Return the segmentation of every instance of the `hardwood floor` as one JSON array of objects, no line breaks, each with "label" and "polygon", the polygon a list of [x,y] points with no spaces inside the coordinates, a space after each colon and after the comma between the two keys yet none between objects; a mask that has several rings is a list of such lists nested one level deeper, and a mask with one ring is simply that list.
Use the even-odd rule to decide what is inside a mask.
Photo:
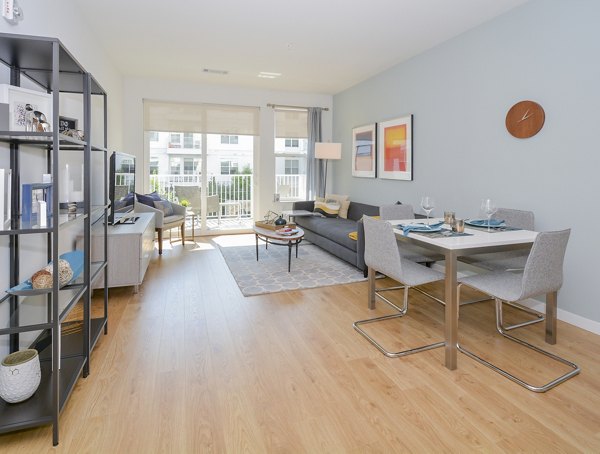
[{"label": "hardwood floor", "polygon": [[[352,322],[387,312],[379,303],[376,311],[367,310],[367,282],[243,298],[218,250],[208,238],[197,242],[176,243],[154,259],[138,295],[129,288],[111,290],[109,334],[101,338],[92,357],[90,377],[80,380],[60,419],[60,445],[53,449],[50,426],[0,436],[1,453],[82,452],[102,453],[307,452],[600,452],[600,337],[559,321],[557,346],[545,345],[542,325],[520,329],[518,334],[581,365],[582,374],[543,395],[531,393],[461,354],[457,371],[444,368],[442,348],[399,359],[387,359],[352,329]],[[498,363],[544,377],[564,370],[495,335],[492,302],[461,307],[460,342]],[[414,291],[408,316],[368,328],[391,348],[407,348],[442,338],[443,307]],[[439,294],[443,287],[432,285],[430,289]],[[506,316],[523,317],[509,309]]]}]

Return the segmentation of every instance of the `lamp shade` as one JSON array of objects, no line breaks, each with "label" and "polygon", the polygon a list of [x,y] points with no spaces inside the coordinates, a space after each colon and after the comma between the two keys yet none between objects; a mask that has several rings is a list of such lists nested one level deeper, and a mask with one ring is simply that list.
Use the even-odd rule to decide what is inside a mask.
[{"label": "lamp shade", "polygon": [[315,145],[315,158],[320,159],[326,159],[337,160],[341,159],[342,143],[328,143],[316,142]]}]

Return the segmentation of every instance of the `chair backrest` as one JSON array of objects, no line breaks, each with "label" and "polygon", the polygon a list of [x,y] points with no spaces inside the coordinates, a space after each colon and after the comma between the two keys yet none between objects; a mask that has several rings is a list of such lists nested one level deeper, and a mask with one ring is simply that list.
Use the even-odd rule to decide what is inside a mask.
[{"label": "chair backrest", "polygon": [[385,221],[374,219],[368,216],[364,216],[363,221],[365,233],[365,251],[364,256],[366,265],[398,281],[402,282],[402,265],[399,251],[394,233],[391,224]]},{"label": "chair backrest", "polygon": [[201,189],[197,186],[183,186],[175,185],[174,187],[175,193],[178,199],[180,204],[184,200],[188,200],[189,204],[193,209],[200,210],[201,202]]},{"label": "chair backrest", "polygon": [[391,204],[389,205],[384,205],[380,206],[380,218],[383,220],[395,220],[410,219],[414,219],[415,217],[413,206],[409,204]]},{"label": "chair backrest", "polygon": [[534,230],[534,213],[530,211],[521,210],[505,208],[498,208],[493,218],[499,220],[504,220],[507,226],[528,230]]},{"label": "chair backrest", "polygon": [[213,195],[211,196],[207,196],[207,213],[218,212],[220,208],[219,197],[218,195]]},{"label": "chair backrest", "polygon": [[565,253],[570,233],[570,229],[551,232],[541,232],[537,235],[526,263],[523,276],[521,294],[519,300],[552,292],[559,290],[563,282],[563,265]]}]

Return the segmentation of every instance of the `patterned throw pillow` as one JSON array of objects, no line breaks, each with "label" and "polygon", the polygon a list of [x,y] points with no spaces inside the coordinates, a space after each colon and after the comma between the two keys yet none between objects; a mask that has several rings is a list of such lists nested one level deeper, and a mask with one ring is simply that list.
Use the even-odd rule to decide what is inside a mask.
[{"label": "patterned throw pillow", "polygon": [[337,202],[340,206],[340,210],[338,214],[339,218],[347,219],[348,214],[348,210],[350,203],[348,195],[326,194],[324,199],[330,202],[332,201]]},{"label": "patterned throw pillow", "polygon": [[321,214],[326,217],[330,218],[334,218],[338,217],[338,214],[340,210],[340,204],[337,202],[332,200],[322,201],[316,200],[314,204],[314,212]]},{"label": "patterned throw pillow", "polygon": [[159,195],[155,192],[148,194],[141,194],[135,193],[136,199],[137,201],[141,203],[149,206],[154,207],[154,202],[156,201],[160,201],[161,199]]},{"label": "patterned throw pillow", "polygon": [[170,216],[174,214],[173,208],[170,202],[166,200],[162,200],[158,201],[154,201],[154,207],[162,211],[165,217]]}]

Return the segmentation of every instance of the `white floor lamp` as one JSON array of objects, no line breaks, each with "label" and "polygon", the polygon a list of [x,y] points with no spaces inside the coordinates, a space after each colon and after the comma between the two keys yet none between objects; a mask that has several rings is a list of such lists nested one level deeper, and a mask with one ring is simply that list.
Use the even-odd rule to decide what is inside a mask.
[{"label": "white floor lamp", "polygon": [[341,160],[342,143],[330,143],[316,142],[315,145],[315,159],[325,159],[325,170],[323,180],[323,198],[326,194],[327,168],[328,160]]}]

